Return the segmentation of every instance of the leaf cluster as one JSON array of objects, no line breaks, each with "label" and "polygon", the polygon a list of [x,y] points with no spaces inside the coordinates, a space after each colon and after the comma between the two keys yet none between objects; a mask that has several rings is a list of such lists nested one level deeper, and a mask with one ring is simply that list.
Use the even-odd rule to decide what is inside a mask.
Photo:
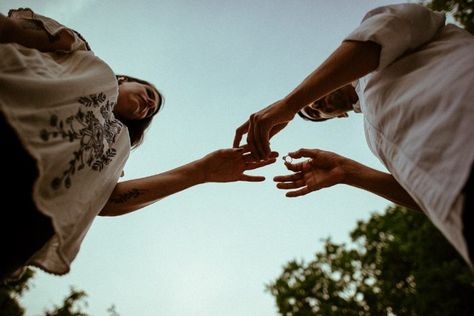
[{"label": "leaf cluster", "polygon": [[360,221],[351,233],[351,245],[333,243],[330,239],[325,239],[323,250],[315,254],[315,259],[308,263],[294,260],[285,265],[281,274],[277,279],[267,285],[267,290],[276,298],[276,304],[281,315],[289,316],[296,315],[413,315],[474,315],[474,273],[442,235],[423,214],[393,205],[385,210],[385,214],[373,214],[367,222]]},{"label": "leaf cluster", "polygon": [[440,11],[449,12],[457,22],[461,24],[464,28],[472,34],[474,34],[474,0],[433,0],[427,1],[425,0],[420,2],[433,10]]}]

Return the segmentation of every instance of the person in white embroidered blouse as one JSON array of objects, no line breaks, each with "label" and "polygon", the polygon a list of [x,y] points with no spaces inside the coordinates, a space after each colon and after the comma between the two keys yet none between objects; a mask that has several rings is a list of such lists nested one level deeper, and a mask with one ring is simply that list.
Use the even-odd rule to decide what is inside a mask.
[{"label": "person in white embroidered blouse", "polygon": [[8,17],[0,14],[0,105],[0,136],[2,179],[7,184],[2,191],[4,206],[0,216],[0,247],[2,255],[0,262],[0,280],[18,276],[25,266],[32,265],[54,274],[62,275],[70,271],[70,266],[79,251],[82,241],[96,215],[117,216],[132,212],[192,186],[208,182],[263,181],[265,177],[245,174],[245,171],[261,167],[275,162],[276,152],[266,161],[257,161],[243,149],[228,148],[214,151],[202,158],[163,173],[137,179],[118,182],[131,149],[142,144],[145,131],[162,106],[163,97],[153,84],[140,79],[115,74],[106,63],[92,53],[86,41],[76,32],[47,17],[35,13],[29,9],[10,10]]},{"label": "person in white embroidered blouse", "polygon": [[381,161],[390,173],[378,171],[336,154],[319,150],[300,149],[289,154],[290,158],[310,158],[302,163],[284,162],[293,174],[275,177],[278,189],[293,190],[286,193],[290,197],[300,196],[319,189],[343,183],[367,190],[396,203],[425,213],[471,267],[474,258],[473,219],[473,180],[472,166],[474,158],[474,106],[474,36],[453,24],[445,24],[445,15],[417,4],[396,4],[377,8],[367,13],[362,22],[325,61],[284,98],[255,113],[237,129],[233,146],[238,147],[245,133],[248,146],[256,159],[269,158],[270,148],[269,139],[281,130],[298,114],[304,118],[315,121],[344,116],[353,109],[363,113],[366,139],[371,150]]}]

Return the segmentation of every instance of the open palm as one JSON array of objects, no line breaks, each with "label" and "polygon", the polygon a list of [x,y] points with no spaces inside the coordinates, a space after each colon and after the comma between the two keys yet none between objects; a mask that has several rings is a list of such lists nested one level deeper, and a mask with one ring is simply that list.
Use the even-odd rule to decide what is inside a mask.
[{"label": "open palm", "polygon": [[293,153],[289,153],[289,157],[294,158],[310,158],[301,162],[295,163],[285,162],[286,167],[294,173],[287,175],[276,176],[274,179],[279,189],[292,190],[286,193],[286,196],[291,197],[301,196],[320,189],[333,186],[342,182],[344,174],[340,166],[343,157],[331,152],[314,149],[301,149]]}]

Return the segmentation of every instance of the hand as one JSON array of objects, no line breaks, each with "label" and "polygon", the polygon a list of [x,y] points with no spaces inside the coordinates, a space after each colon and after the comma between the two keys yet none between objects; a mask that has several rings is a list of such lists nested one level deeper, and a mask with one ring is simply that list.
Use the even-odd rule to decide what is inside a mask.
[{"label": "hand", "polygon": [[271,153],[269,140],[272,137],[284,128],[294,117],[296,113],[292,113],[288,108],[284,102],[280,100],[263,109],[262,110],[251,115],[249,119],[236,130],[233,145],[234,148],[239,147],[242,138],[244,134],[247,134],[247,147],[250,151],[253,157],[258,160],[269,158]]},{"label": "hand", "polygon": [[345,171],[342,166],[346,158],[333,153],[316,149],[299,149],[298,151],[289,153],[288,156],[295,159],[305,157],[311,158],[298,163],[292,163],[285,160],[285,166],[294,173],[290,175],[278,176],[274,177],[274,181],[277,182],[277,188],[289,190],[296,189],[296,190],[287,192],[286,197],[295,197],[305,195],[313,191],[332,186],[344,182]]},{"label": "hand", "polygon": [[244,174],[245,171],[262,167],[274,163],[279,153],[273,152],[271,153],[269,158],[265,160],[256,161],[244,148],[232,148],[230,149],[223,149],[212,152],[200,160],[199,167],[202,170],[204,182],[222,182],[245,181],[253,182],[264,181],[266,177],[260,176],[255,176]]}]

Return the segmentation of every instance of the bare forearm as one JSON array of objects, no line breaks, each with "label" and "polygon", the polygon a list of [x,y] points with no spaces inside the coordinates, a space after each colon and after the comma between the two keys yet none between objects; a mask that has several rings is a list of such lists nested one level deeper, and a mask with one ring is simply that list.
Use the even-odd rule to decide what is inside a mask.
[{"label": "bare forearm", "polygon": [[360,188],[373,193],[393,202],[396,204],[406,207],[413,210],[422,211],[418,204],[414,201],[404,188],[399,184],[391,174],[379,171],[371,168],[349,159],[344,162],[343,166],[345,177],[344,182],[345,184]]},{"label": "bare forearm", "polygon": [[365,42],[345,41],[329,56],[323,64],[314,71],[298,86],[285,98],[286,105],[296,112],[306,105],[355,80],[364,76],[377,68],[379,62],[380,48],[378,44],[371,42]]},{"label": "bare forearm", "polygon": [[15,19],[9,18],[1,14],[0,15],[0,43],[16,43],[29,48],[33,48],[45,52],[53,52],[58,50],[62,50],[66,51],[69,50],[74,39],[72,35],[68,31],[64,30],[55,36],[51,36],[40,26],[33,21],[29,20]]},{"label": "bare forearm", "polygon": [[114,216],[123,215],[134,211],[149,205],[163,198],[198,184],[203,183],[203,175],[199,168],[196,167],[197,162],[193,162],[166,172],[148,177],[131,180],[118,183],[108,201],[99,215],[104,216]]}]

